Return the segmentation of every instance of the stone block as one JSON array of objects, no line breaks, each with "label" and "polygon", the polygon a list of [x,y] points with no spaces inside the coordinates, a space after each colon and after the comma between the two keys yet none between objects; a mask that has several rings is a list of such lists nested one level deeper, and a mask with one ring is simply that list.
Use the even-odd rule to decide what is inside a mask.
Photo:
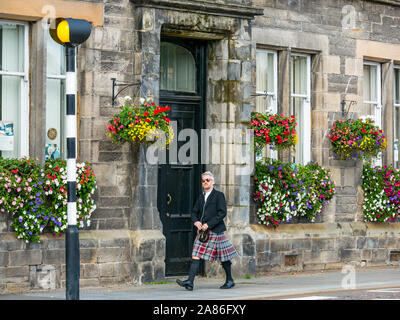
[{"label": "stone block", "polygon": [[44,250],[43,253],[43,264],[48,265],[55,265],[64,264],[65,262],[65,250],[61,249],[56,249],[52,250],[48,249],[50,250]]},{"label": "stone block", "polygon": [[372,249],[372,260],[375,262],[387,262],[388,258],[388,250],[386,249]]},{"label": "stone block", "polygon": [[[84,279],[80,278],[79,281],[79,286],[82,287],[99,287],[101,285],[99,279],[97,278]],[[65,285],[66,284],[62,285],[65,286]]]},{"label": "stone block", "polygon": [[335,239],[312,239],[311,242],[311,249],[314,250],[334,250],[335,248]]},{"label": "stone block", "polygon": [[293,246],[293,240],[289,239],[271,239],[270,242],[270,251],[273,252],[285,251],[292,250]]},{"label": "stone block", "polygon": [[153,266],[150,262],[148,262],[141,265],[141,277],[140,279],[142,284],[146,283],[150,283],[154,281]]},{"label": "stone block", "polygon": [[29,266],[8,266],[6,269],[6,275],[7,281],[11,282],[15,282],[28,281],[30,272],[29,270]]},{"label": "stone block", "polygon": [[324,250],[322,251],[321,252],[321,261],[324,263],[332,263],[339,262],[340,260],[339,254],[337,250]]},{"label": "stone block", "polygon": [[253,257],[255,254],[255,245],[253,240],[250,235],[245,234],[243,235],[242,236],[242,250],[243,256],[248,256]]},{"label": "stone block", "polygon": [[342,205],[344,204],[337,204],[336,202],[336,212],[339,213],[354,213],[354,215],[357,211],[357,205],[355,204],[348,204]]},{"label": "stone block", "polygon": [[116,262],[125,261],[122,259],[127,259],[126,250],[123,248],[99,248],[97,252],[97,262],[99,263]]},{"label": "stone block", "polygon": [[97,261],[97,257],[98,249],[96,248],[80,248],[80,262],[83,263],[96,263]]},{"label": "stone block", "polygon": [[139,261],[150,261],[154,258],[155,254],[155,241],[153,240],[149,240],[142,242],[139,247],[138,254]]},{"label": "stone block", "polygon": [[100,274],[99,268],[99,264],[89,263],[85,264],[81,264],[81,270],[83,270],[83,277],[86,278],[98,278]]},{"label": "stone block", "polygon": [[228,63],[228,80],[241,80],[241,64],[240,60],[229,60]]},{"label": "stone block", "polygon": [[6,252],[0,251],[0,266],[5,266],[9,265],[9,252]]},{"label": "stone block", "polygon": [[354,196],[338,196],[340,197],[336,197],[336,204],[339,205],[355,205],[356,203],[356,197]]},{"label": "stone block", "polygon": [[357,241],[355,237],[350,237],[341,236],[340,238],[336,239],[336,248],[339,249],[355,249]]},{"label": "stone block", "polygon": [[345,262],[356,261],[360,261],[361,259],[361,252],[360,250],[352,249],[342,249],[338,251],[340,252],[339,253],[341,261]]},{"label": "stone block", "polygon": [[40,265],[42,262],[42,251],[40,250],[25,250],[21,251],[17,250],[19,251],[11,251],[9,254],[9,265],[12,266],[35,265]]},{"label": "stone block", "polygon": [[[258,268],[266,266],[272,267],[276,266],[280,267],[281,266],[283,261],[283,257],[281,253],[277,252],[272,252],[269,251],[265,252],[261,252],[257,254],[256,260],[256,264]],[[260,271],[260,269],[257,270]]]},{"label": "stone block", "polygon": [[293,241],[292,246],[293,250],[311,250],[312,246],[312,242],[311,239],[295,239],[297,240]]},{"label": "stone block", "polygon": [[378,238],[366,238],[366,246],[368,249],[377,248],[378,248],[379,244]]},{"label": "stone block", "polygon": [[332,55],[328,56],[323,56],[324,72],[324,73],[331,74],[340,74],[340,56]]},{"label": "stone block", "polygon": [[102,263],[98,264],[99,269],[100,277],[110,277],[115,275],[114,272],[114,263]]}]

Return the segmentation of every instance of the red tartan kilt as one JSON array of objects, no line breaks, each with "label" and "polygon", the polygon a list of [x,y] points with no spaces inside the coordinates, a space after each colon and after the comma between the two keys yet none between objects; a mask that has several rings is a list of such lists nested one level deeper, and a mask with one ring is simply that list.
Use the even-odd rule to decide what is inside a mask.
[{"label": "red tartan kilt", "polygon": [[207,242],[203,243],[198,240],[199,235],[196,236],[193,247],[192,255],[197,257],[211,262],[215,261],[220,262],[231,260],[239,255],[230,241],[227,238],[224,233],[217,234],[210,231],[210,236]]}]

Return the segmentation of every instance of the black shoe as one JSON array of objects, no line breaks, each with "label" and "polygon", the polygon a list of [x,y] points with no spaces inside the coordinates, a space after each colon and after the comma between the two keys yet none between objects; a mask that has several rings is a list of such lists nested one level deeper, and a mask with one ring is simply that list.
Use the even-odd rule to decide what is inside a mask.
[{"label": "black shoe", "polygon": [[235,284],[233,280],[227,280],[229,281],[225,282],[226,283],[219,288],[221,289],[229,289],[235,286]]},{"label": "black shoe", "polygon": [[193,289],[193,282],[191,282],[188,280],[183,281],[178,279],[175,281],[181,286],[190,291],[194,290]]}]

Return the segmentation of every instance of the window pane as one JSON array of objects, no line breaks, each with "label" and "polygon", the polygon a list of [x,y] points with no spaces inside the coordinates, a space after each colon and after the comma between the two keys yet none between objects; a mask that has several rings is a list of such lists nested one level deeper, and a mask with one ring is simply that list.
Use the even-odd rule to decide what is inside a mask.
[{"label": "window pane", "polygon": [[306,95],[307,93],[307,57],[301,56],[291,56],[291,90],[292,94],[301,94]]},{"label": "window pane", "polygon": [[64,101],[65,93],[65,87],[64,80],[56,79],[47,79],[46,114],[46,158],[52,157],[55,158],[63,157],[65,153],[64,133],[65,129],[64,125],[65,117],[65,105]]},{"label": "window pane", "polygon": [[196,92],[196,68],[194,59],[192,55],[189,51],[182,47],[171,43],[165,42],[161,43],[160,70],[160,78],[161,76],[160,86],[162,90],[192,92]]},{"label": "window pane", "polygon": [[63,75],[65,74],[65,70],[64,47],[54,41],[48,33],[47,40],[47,74],[50,75]]},{"label": "window pane", "polygon": [[[20,99],[21,85],[21,78],[17,76],[0,76],[1,100],[0,111],[1,109],[0,118],[0,151],[2,157],[13,158],[19,157],[20,151],[20,144],[19,144],[21,128],[20,121],[20,113],[21,103]],[[11,129],[8,133],[5,125],[12,127],[14,136],[8,134],[12,134]]]},{"label": "window pane", "polygon": [[400,104],[400,69],[395,69],[395,104]]},{"label": "window pane", "polygon": [[274,84],[274,53],[268,52],[261,50],[257,50],[256,64],[257,72],[256,90],[265,92],[266,91],[271,93],[275,91]]},{"label": "window pane", "polygon": [[[276,94],[276,90],[274,80],[276,76],[275,73],[275,64],[274,53],[263,50],[257,50],[256,57],[256,90],[258,94],[267,92],[271,94]],[[265,113],[268,110],[272,112],[274,102],[272,96],[268,95],[269,96],[256,96],[256,111]]]},{"label": "window pane", "polygon": [[0,70],[10,72],[24,72],[24,26],[4,23],[0,23]]},{"label": "window pane", "polygon": [[378,78],[377,70],[377,66],[368,65],[364,65],[364,70],[363,91],[363,97],[364,101],[377,102],[378,98],[377,91],[378,90],[377,83],[377,76]]},{"label": "window pane", "polygon": [[305,99],[304,98],[300,98],[292,97],[291,100],[291,114],[295,116],[298,126],[296,129],[298,141],[295,147],[296,150],[295,155],[295,162],[298,163],[303,163],[303,159],[304,139],[304,118],[303,105],[305,101]]}]

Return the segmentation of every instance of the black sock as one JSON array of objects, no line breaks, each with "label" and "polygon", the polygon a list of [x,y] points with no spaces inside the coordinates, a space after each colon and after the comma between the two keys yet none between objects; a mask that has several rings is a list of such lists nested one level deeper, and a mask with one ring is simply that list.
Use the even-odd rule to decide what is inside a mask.
[{"label": "black sock", "polygon": [[222,262],[222,266],[226,274],[226,282],[231,280],[232,282],[233,280],[231,273],[231,263],[232,265],[231,261],[227,260],[229,261],[226,261]]},{"label": "black sock", "polygon": [[199,268],[200,260],[198,259],[192,259],[192,262],[189,271],[189,275],[188,280],[193,283],[195,277],[197,273]]}]

